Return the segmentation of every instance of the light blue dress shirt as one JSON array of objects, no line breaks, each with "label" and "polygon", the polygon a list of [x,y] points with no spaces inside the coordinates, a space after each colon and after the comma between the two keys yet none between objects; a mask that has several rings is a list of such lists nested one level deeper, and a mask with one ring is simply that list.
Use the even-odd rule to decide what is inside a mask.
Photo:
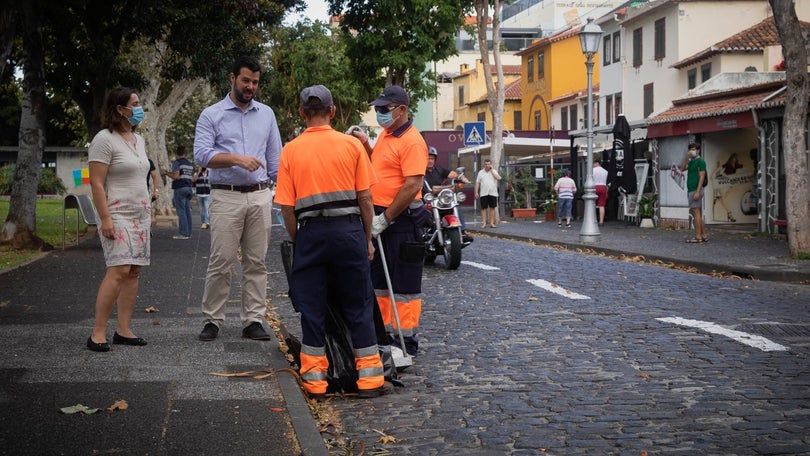
[{"label": "light blue dress shirt", "polygon": [[271,180],[276,181],[282,144],[275,115],[270,107],[252,99],[247,110],[243,112],[231,99],[229,94],[221,101],[205,109],[201,114],[196,125],[194,145],[194,159],[199,166],[207,167],[210,160],[218,153],[228,153],[255,157],[267,167],[252,172],[236,166],[225,168],[209,168],[209,180],[210,184],[251,185]]}]

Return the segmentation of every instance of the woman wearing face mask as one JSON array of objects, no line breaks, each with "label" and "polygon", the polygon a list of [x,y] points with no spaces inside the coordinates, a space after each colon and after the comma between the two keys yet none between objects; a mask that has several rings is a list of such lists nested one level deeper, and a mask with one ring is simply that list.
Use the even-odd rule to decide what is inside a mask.
[{"label": "woman wearing face mask", "polygon": [[150,169],[143,138],[134,131],[145,115],[136,92],[132,88],[119,87],[109,92],[102,109],[101,129],[91,142],[89,150],[89,173],[93,199],[100,219],[99,232],[107,270],[99,288],[95,305],[95,319],[92,333],[85,344],[91,351],[104,352],[111,350],[106,333],[107,322],[117,302],[117,326],[112,339],[113,344],[141,346],[147,342],[133,333],[130,324],[138,291],[140,267],[150,264],[150,252],[151,202],[145,179]]}]

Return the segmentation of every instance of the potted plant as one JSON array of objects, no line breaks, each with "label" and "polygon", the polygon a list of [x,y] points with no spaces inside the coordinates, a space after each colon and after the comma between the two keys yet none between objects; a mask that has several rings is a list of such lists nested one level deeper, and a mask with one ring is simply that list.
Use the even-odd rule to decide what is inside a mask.
[{"label": "potted plant", "polygon": [[640,220],[640,227],[645,228],[650,228],[654,227],[653,219],[654,213],[654,207],[657,199],[657,195],[652,193],[641,195],[638,204],[638,216]]},{"label": "potted plant", "polygon": [[514,198],[515,203],[512,209],[512,216],[515,218],[533,218],[536,214],[536,209],[531,205],[532,198],[538,187],[537,181],[532,172],[531,167],[528,166],[515,169],[510,175],[509,180]]},{"label": "potted plant", "polygon": [[539,206],[545,215],[545,221],[551,221],[555,219],[557,202],[556,195],[552,192],[548,192],[541,196],[542,199]]}]

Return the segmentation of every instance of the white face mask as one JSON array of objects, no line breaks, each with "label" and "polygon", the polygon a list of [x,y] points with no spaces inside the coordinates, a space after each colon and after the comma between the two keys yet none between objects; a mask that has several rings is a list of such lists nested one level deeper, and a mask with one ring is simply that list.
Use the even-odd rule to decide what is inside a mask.
[{"label": "white face mask", "polygon": [[690,153],[690,155],[692,158],[696,158],[697,157],[697,153],[696,150],[691,150]]}]

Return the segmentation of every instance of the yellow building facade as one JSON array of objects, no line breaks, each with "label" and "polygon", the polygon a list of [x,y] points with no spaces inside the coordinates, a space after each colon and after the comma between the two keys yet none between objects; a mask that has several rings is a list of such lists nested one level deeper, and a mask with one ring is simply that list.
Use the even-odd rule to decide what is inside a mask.
[{"label": "yellow building facade", "polygon": [[[517,53],[521,58],[522,103],[523,119],[522,125],[515,128],[525,130],[548,130],[550,125],[554,125],[555,130],[578,130],[578,118],[584,117],[584,108],[579,108],[581,114],[572,116],[573,122],[561,125],[559,118],[563,112],[567,113],[570,105],[575,109],[585,104],[581,96],[586,96],[587,84],[587,75],[585,64],[586,57],[582,52],[579,38],[580,26],[559,34],[539,40]],[[599,54],[594,55],[593,86],[598,88],[599,78]]]},{"label": "yellow building facade", "polygon": [[[453,79],[453,85],[454,95],[453,99],[454,107],[453,113],[454,125],[455,129],[461,129],[464,123],[468,122],[485,121],[487,130],[492,130],[492,119],[487,98],[486,80],[482,61],[478,59],[474,68],[470,68],[467,64],[462,65],[460,74]],[[520,90],[521,90],[520,77],[521,70],[519,65],[503,65],[504,78],[507,90],[505,96],[504,107],[503,128],[509,130],[515,129],[515,117],[519,118],[522,104]],[[494,64],[490,66],[493,74],[493,81],[497,81]]]}]

